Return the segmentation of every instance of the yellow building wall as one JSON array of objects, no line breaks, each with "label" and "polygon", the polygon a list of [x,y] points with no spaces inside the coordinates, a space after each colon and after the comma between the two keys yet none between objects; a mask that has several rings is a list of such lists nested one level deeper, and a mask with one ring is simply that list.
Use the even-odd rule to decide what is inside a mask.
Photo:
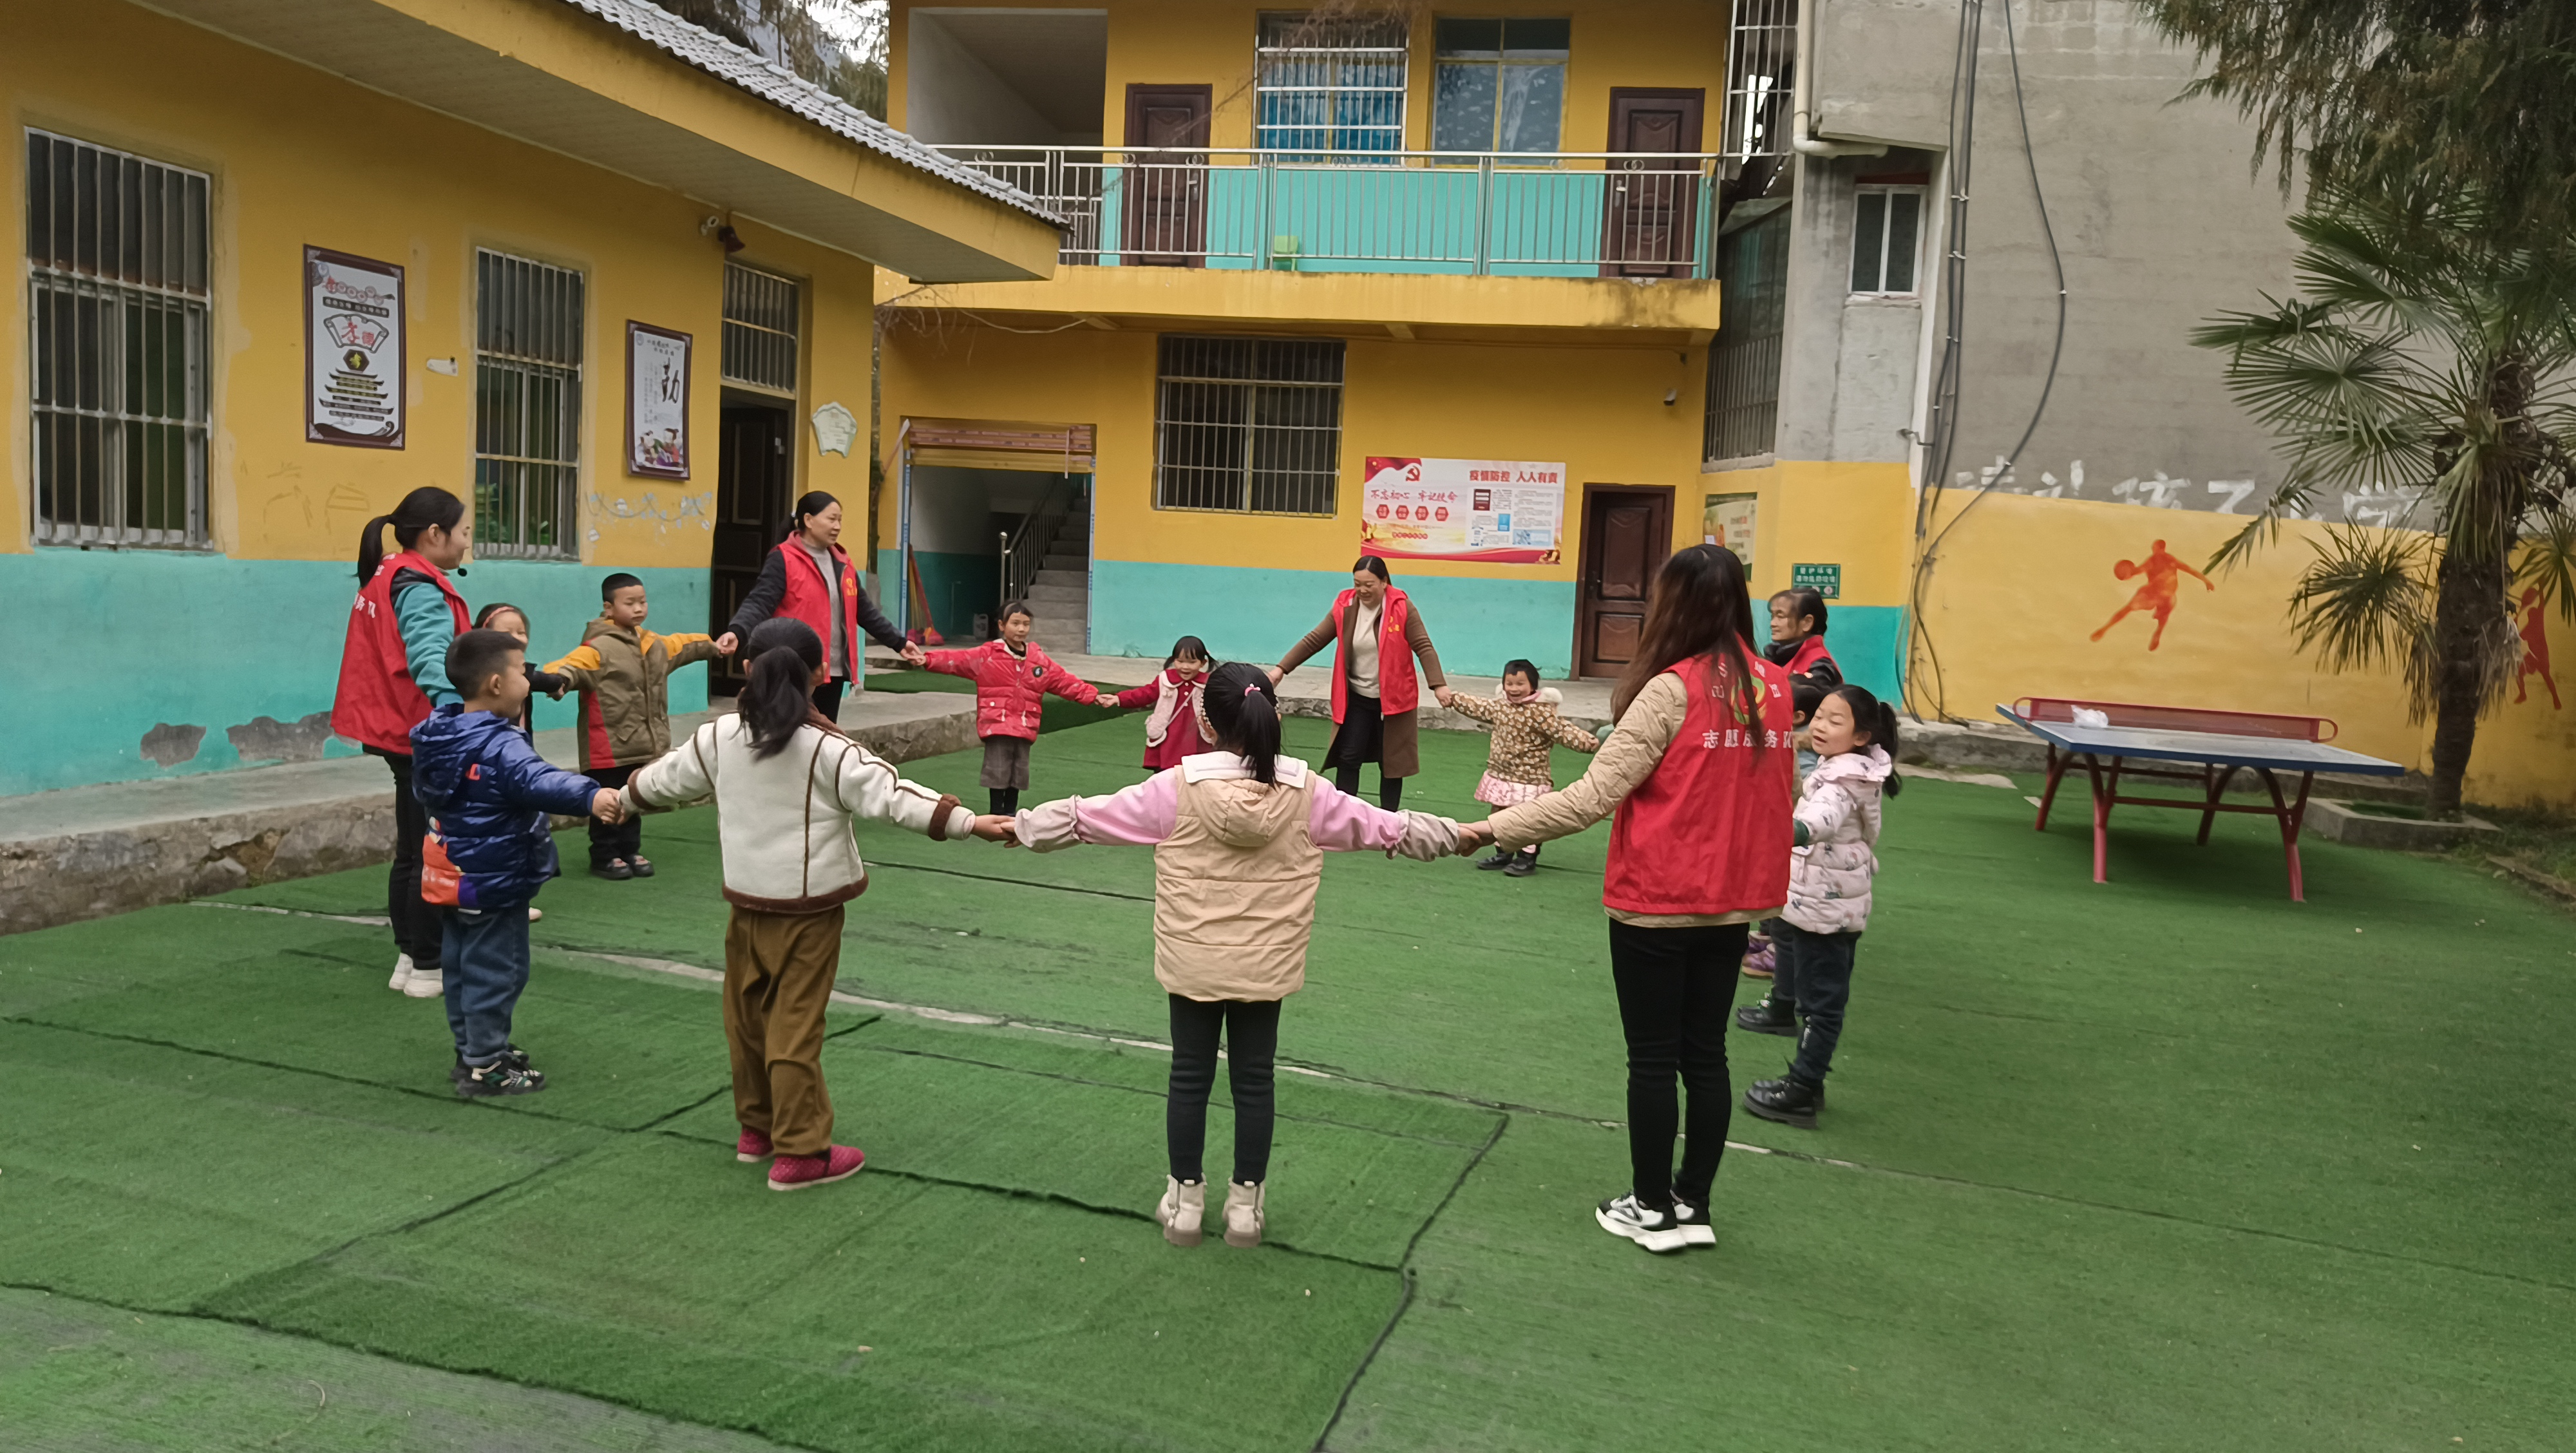
[{"label": "yellow building wall", "polygon": [[[0,154],[0,194],[25,205],[23,126],[44,129],[210,173],[213,285],[208,514],[214,549],[235,559],[348,559],[363,522],[423,484],[472,494],[474,255],[483,246],[584,272],[587,290],[579,550],[583,560],[625,566],[704,566],[717,472],[722,245],[698,232],[705,206],[372,92],[129,5],[42,7],[12,3],[0,73],[14,135]],[[378,451],[305,442],[301,249],[308,243],[404,266],[407,297],[407,448]],[[744,221],[742,260],[807,280],[809,401],[837,398],[866,418],[873,267]],[[691,480],[629,476],[623,464],[625,322],[631,318],[692,334]],[[3,551],[30,549],[27,348],[0,348],[0,388],[10,400]],[[865,489],[865,459],[816,458],[806,431],[800,471],[816,487]],[[0,289],[0,333],[24,340],[26,292]],[[459,360],[455,377],[429,372],[432,358]]]},{"label": "yellow building wall", "polygon": [[[1965,495],[1945,497],[1934,526],[1942,535],[1922,615],[1930,650],[1918,638],[1909,670],[1909,699],[1918,711],[1992,722],[1996,705],[2027,696],[2054,696],[2327,716],[2340,723],[2339,744],[2422,771],[2429,765],[2430,726],[2408,722],[2403,685],[2393,672],[2327,674],[2295,647],[2285,604],[2328,527],[2310,522],[2285,522],[2279,540],[2232,570],[2209,574],[2209,585],[2183,575],[2159,645],[2152,604],[2111,625],[2112,616],[2141,594],[2143,576],[2120,577],[2120,563],[2142,561],[2161,539],[2167,552],[2197,571],[2244,522],[2242,518],[2128,505],[1991,494],[1971,508]],[[2466,786],[2472,802],[2576,802],[2576,631],[2551,612],[2544,619],[2561,706],[2535,672],[2481,726]]]},{"label": "yellow building wall", "polygon": [[[1702,149],[1714,149],[1725,80],[1729,14],[1724,6],[1680,0],[1585,0],[1581,3],[1550,3],[1546,0],[1500,0],[1471,9],[1476,18],[1571,17],[1573,24],[1560,151],[1606,151],[1612,87],[1697,87],[1708,92]],[[1122,0],[1108,4],[1108,53],[1101,136],[1112,147],[1125,142],[1125,92],[1130,84],[1208,84],[1212,87],[1211,147],[1248,148],[1255,145],[1254,54],[1259,13],[1296,6],[1173,0]],[[1407,149],[1430,148],[1436,17],[1426,10],[1410,25],[1406,132]],[[890,110],[895,126],[905,125],[907,18],[912,6],[899,3],[892,8]],[[1039,2],[1022,8],[1101,9],[1099,4]]]}]

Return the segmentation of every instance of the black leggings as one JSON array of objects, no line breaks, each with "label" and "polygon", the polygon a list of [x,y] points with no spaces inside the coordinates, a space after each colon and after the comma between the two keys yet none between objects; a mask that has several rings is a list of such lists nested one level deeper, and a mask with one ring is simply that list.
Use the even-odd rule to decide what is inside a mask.
[{"label": "black leggings", "polygon": [[1352,690],[1347,693],[1343,720],[1328,750],[1328,759],[1335,772],[1335,786],[1346,795],[1359,795],[1362,765],[1377,761],[1381,767],[1380,807],[1390,812],[1398,810],[1404,778],[1385,776],[1383,765],[1383,725],[1382,700]]},{"label": "black leggings", "polygon": [[365,752],[388,762],[395,784],[395,843],[388,884],[388,915],[398,952],[409,955],[419,970],[436,972],[442,961],[443,925],[441,909],[423,902],[421,894],[423,840],[428,830],[428,815],[414,793],[411,756],[369,747]]},{"label": "black leggings", "polygon": [[[1627,1046],[1627,1100],[1634,1195],[1648,1207],[1665,1207],[1675,1197],[1705,1208],[1724,1148],[1733,1103],[1724,1045],[1737,972],[1747,943],[1748,924],[1646,929],[1612,920],[1609,925],[1611,962]],[[1676,1130],[1685,1135],[1679,1176],[1672,1170]],[[1676,1096],[1676,1075],[1687,1092],[1686,1116]]]},{"label": "black leggings", "polygon": [[815,709],[828,719],[837,722],[837,713],[848,682],[843,679],[835,679],[812,689],[811,698]]},{"label": "black leggings", "polygon": [[1170,1011],[1173,1057],[1167,1106],[1167,1144],[1171,1176],[1182,1181],[1202,1181],[1207,1108],[1214,1079],[1221,1026],[1226,1042],[1228,1076],[1235,1117],[1234,1181],[1256,1184],[1265,1180],[1273,1137],[1275,1060],[1281,1004],[1277,1001],[1199,1001],[1171,994]]}]

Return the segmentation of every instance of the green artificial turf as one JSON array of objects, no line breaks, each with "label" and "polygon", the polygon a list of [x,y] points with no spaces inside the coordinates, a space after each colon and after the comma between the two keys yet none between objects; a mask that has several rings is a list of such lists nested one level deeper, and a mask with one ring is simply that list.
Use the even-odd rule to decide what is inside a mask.
[{"label": "green artificial turf", "polygon": [[[1270,1247],[1169,1249],[1146,1217],[1160,1186],[1166,997],[1151,975],[1151,852],[1084,848],[1047,856],[860,827],[872,889],[850,906],[840,988],[890,1008],[842,1007],[825,1057],[844,1131],[873,1161],[851,1184],[778,1197],[735,1161],[712,986],[649,964],[721,965],[716,814],[696,809],[646,823],[654,880],[550,884],[520,1034],[557,1081],[507,1112],[444,1101],[440,1009],[385,993],[386,930],[300,914],[381,915],[381,868],[0,940],[0,1281],[252,1323],[449,1374],[481,1374],[809,1447],[1523,1449],[1704,1443],[1726,1448],[2557,1448],[2576,1417],[2576,1254],[2564,1234],[2576,1059],[2576,938],[2565,915],[2451,862],[2309,843],[2307,904],[2290,903],[2269,824],[2230,818],[2199,848],[2191,815],[2122,810],[2099,886],[2080,802],[2043,835],[2017,792],[1922,780],[1889,805],[1881,874],[1823,1126],[1810,1133],[1736,1115],[1732,1151],[1717,1186],[1718,1249],[1653,1259],[1595,1229],[1590,1206],[1626,1179],[1622,1050],[1597,899],[1605,829],[1550,846],[1529,880],[1356,853],[1328,859],[1306,989],[1286,1006]],[[1139,781],[1137,721],[1052,730],[1037,747],[1030,803]],[[1471,818],[1484,737],[1430,732],[1404,805]],[[0,1427],[15,1427],[55,1383],[6,1371],[28,1343],[0,1307]],[[973,751],[907,764],[908,776],[980,804]],[[1788,1041],[1733,1033],[1735,1083],[1778,1072]],[[1208,1165],[1222,1175],[1232,1127],[1220,1076]],[[1319,756],[1330,724],[1293,719],[1290,749]]]},{"label": "green artificial turf", "polygon": [[494,1378],[463,1376],[253,1328],[204,1318],[146,1314],[43,1292],[0,1289],[0,1398],[11,1447],[48,1450],[117,1450],[121,1453],[450,1453],[459,1449],[508,1449],[516,1453],[773,1453],[780,1446],[755,1437],[660,1418],[596,1400],[534,1389]]}]

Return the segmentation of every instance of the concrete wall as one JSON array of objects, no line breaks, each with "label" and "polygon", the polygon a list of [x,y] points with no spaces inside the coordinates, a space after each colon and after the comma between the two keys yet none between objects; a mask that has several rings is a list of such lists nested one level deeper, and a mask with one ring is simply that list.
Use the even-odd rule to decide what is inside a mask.
[{"label": "concrete wall", "polygon": [[[0,155],[0,195],[23,207],[26,125],[198,169],[212,176],[210,546],[202,551],[33,548],[26,287],[0,289],[0,451],[0,594],[24,625],[0,638],[1,795],[338,749],[313,738],[312,718],[330,708],[360,526],[418,485],[472,490],[474,250],[485,246],[581,270],[586,277],[585,405],[574,561],[474,562],[460,585],[474,606],[505,598],[530,608],[540,652],[568,651],[597,607],[597,577],[618,568],[646,576],[660,629],[705,630],[708,544],[718,467],[721,245],[697,231],[705,205],[497,136],[121,2],[67,8],[11,3],[1,18],[0,99],[14,125]],[[342,448],[304,442],[301,248],[309,243],[406,267],[408,445],[400,451]],[[858,260],[743,222],[744,259],[803,280],[807,302],[804,412],[834,398],[867,415],[873,270]],[[624,323],[633,318],[693,334],[692,479],[675,481],[627,475],[623,463]],[[820,457],[801,426],[797,489],[825,488],[864,508],[866,458]],[[703,691],[694,671],[674,686],[675,710]],[[453,359],[456,375],[430,372],[430,359]]]},{"label": "concrete wall", "polygon": [[937,143],[982,143],[1032,146],[1068,144],[1068,140],[941,25],[934,14],[910,15],[903,42],[904,72],[911,79],[901,125],[922,141]]}]

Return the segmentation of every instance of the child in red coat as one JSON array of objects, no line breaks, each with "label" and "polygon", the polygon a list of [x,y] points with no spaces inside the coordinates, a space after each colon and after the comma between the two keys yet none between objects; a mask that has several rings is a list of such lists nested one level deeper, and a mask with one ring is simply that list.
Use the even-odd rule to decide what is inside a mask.
[{"label": "child in red coat", "polygon": [[1016,813],[1018,792],[1029,785],[1030,748],[1040,729],[1044,694],[1052,692],[1079,705],[1110,704],[1090,684],[1072,676],[1029,640],[1034,618],[1025,601],[1012,601],[1004,606],[1000,639],[976,647],[927,653],[924,668],[969,679],[976,684],[976,728],[986,750],[978,783],[989,790],[992,814]]},{"label": "child in red coat", "polygon": [[1212,664],[1206,645],[1196,635],[1179,638],[1155,680],[1102,699],[1103,703],[1129,709],[1152,706],[1146,726],[1146,749],[1142,764],[1150,772],[1179,765],[1183,757],[1215,749],[1199,732],[1198,702],[1205,676]]}]

